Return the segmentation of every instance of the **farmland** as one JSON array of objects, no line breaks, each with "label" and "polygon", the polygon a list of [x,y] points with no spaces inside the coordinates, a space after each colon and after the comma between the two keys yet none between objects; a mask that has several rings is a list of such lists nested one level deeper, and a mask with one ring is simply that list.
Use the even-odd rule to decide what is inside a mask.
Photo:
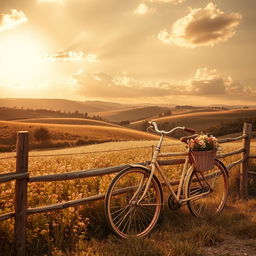
[{"label": "farmland", "polygon": [[119,126],[114,124],[98,120],[82,118],[35,118],[33,119],[25,119],[17,120],[17,122],[28,123],[35,123],[42,124],[40,123],[49,124],[61,124],[80,125],[91,125],[104,126],[117,127],[121,128]]},{"label": "farmland", "polygon": [[146,106],[144,107],[131,107],[124,109],[114,110],[110,111],[98,112],[95,113],[103,118],[112,122],[131,121],[135,120],[139,120],[147,118],[153,118],[153,117],[161,115],[163,113],[167,113],[171,109],[167,107],[151,106]]},{"label": "farmland", "polygon": [[[256,109],[238,109],[234,110],[215,111],[207,112],[198,112],[179,114],[171,116],[156,118],[154,120],[159,123],[168,127],[172,127],[180,125],[183,126],[191,127],[197,130],[206,130],[213,126],[220,126],[224,124],[235,120],[247,118],[249,119],[256,118]],[[139,121],[130,123],[129,127],[134,129],[143,130],[143,125],[144,121]]]},{"label": "farmland", "polygon": [[[223,214],[211,221],[200,221],[191,217],[185,209],[172,213],[166,207],[157,228],[146,239],[136,239],[120,240],[109,233],[103,214],[102,202],[93,203],[83,206],[73,207],[53,213],[31,215],[28,220],[27,246],[29,255],[85,255],[89,256],[96,255],[126,255],[129,251],[133,255],[183,255],[187,256],[200,255],[210,255],[210,247],[222,246],[227,236],[235,243],[245,238],[253,242],[256,237],[256,219],[255,212],[251,211],[256,205],[255,199],[246,204],[235,204],[237,187],[236,180],[238,168],[234,168],[230,177],[231,189],[229,207],[224,210]],[[156,141],[135,141],[131,142],[114,142],[68,149],[52,150],[41,152],[30,152],[29,171],[31,176],[80,170],[85,169],[105,167],[148,160],[152,152],[151,145],[155,145]],[[104,193],[114,175],[100,177],[57,182],[35,183],[29,183],[28,206],[33,207],[71,200]],[[13,221],[9,220],[0,223],[0,251],[4,251],[6,256],[11,255],[11,249],[13,225]],[[13,183],[1,184],[1,193],[0,200],[1,210],[0,214],[13,210],[13,194],[14,190]],[[15,170],[15,159],[9,159],[1,162],[0,172],[9,172]],[[181,166],[164,167],[168,176],[175,179],[179,173]],[[181,143],[165,141],[167,145],[163,148],[164,152],[170,150],[170,143],[176,144],[172,148],[177,152],[185,148]],[[231,151],[238,147],[238,143],[229,143],[222,147],[224,152]],[[254,251],[255,247],[247,245],[243,247],[246,253]],[[80,155],[50,156],[61,154],[82,153],[86,153]],[[239,156],[227,158],[226,163],[235,161]],[[14,153],[3,153],[0,157],[10,156]],[[111,149],[118,149],[123,150],[111,152]],[[255,143],[252,147],[255,153]],[[239,220],[239,225],[233,225]],[[145,146],[149,148],[137,148]],[[103,151],[96,153],[90,152]]]},{"label": "farmland", "polygon": [[[25,130],[30,131],[31,137],[31,143],[33,147],[42,148],[53,147],[51,148],[83,145],[96,143],[100,143],[108,141],[121,141],[151,139],[156,139],[155,135],[140,131],[121,127],[103,122],[102,121],[81,119],[36,119],[31,121],[31,123],[28,122],[0,121],[0,145],[2,145],[2,151],[10,149],[14,148],[16,132],[20,130]],[[42,127],[46,128],[49,132],[51,140],[39,142],[34,140],[33,137],[34,131]],[[65,124],[56,124],[56,122],[62,122]],[[43,123],[38,123],[41,121],[46,121]],[[66,124],[71,123],[73,124]]]}]

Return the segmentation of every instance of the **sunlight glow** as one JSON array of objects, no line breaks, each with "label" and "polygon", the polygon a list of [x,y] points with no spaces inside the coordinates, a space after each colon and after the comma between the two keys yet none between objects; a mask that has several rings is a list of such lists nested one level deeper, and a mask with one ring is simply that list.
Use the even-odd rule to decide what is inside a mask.
[{"label": "sunlight glow", "polygon": [[36,84],[43,67],[42,56],[41,42],[32,35],[19,34],[15,34],[1,41],[0,48],[0,74],[1,82],[7,87],[11,87],[28,88]]}]

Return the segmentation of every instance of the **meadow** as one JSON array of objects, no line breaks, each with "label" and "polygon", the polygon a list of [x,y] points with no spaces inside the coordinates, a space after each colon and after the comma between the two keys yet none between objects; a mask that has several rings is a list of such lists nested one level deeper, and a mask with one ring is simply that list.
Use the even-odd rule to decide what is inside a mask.
[{"label": "meadow", "polygon": [[[243,249],[246,248],[246,253],[255,251],[256,227],[255,200],[251,200],[247,203],[237,203],[237,181],[239,168],[235,167],[231,171],[229,204],[221,215],[210,221],[195,220],[184,208],[176,212],[171,212],[166,205],[156,230],[145,238],[133,238],[122,240],[112,235],[107,227],[103,212],[103,202],[101,201],[44,214],[37,214],[28,216],[27,243],[28,255],[79,255],[83,256],[110,255],[146,255],[186,256],[205,255],[214,255],[216,246],[222,247],[232,241],[238,246],[243,244]],[[134,163],[148,160],[152,153],[152,145],[155,145],[155,141],[133,141],[131,142],[114,142],[67,149],[30,152],[29,165],[29,171],[31,176],[113,166],[121,164]],[[29,183],[28,207],[33,207],[71,200],[104,193],[114,175],[57,182],[35,183]],[[12,254],[13,220],[0,221],[0,252],[7,256]],[[13,200],[14,186],[13,182],[0,184],[0,214],[13,211]],[[0,173],[13,171],[15,167],[15,159],[0,160]],[[165,166],[164,168],[169,177],[175,179],[179,175],[181,166]],[[169,151],[172,147],[176,151],[182,151],[185,146],[173,141],[166,141],[166,146],[162,147],[164,151]],[[223,146],[223,153],[239,148],[240,143],[228,143]],[[240,156],[233,156],[225,159],[226,164],[237,160]],[[69,154],[73,153],[85,153],[75,155],[55,156],[51,155]],[[15,153],[0,154],[0,157],[11,156]],[[251,184],[252,192],[256,183],[252,179]],[[252,147],[255,153],[255,142]],[[122,150],[111,152],[111,149]],[[230,255],[228,254],[216,254],[220,255]]]},{"label": "meadow", "polygon": [[[170,127],[168,126],[174,127],[180,125],[190,127],[202,131],[206,130],[208,131],[210,127],[215,126],[223,126],[223,124],[228,123],[235,120],[247,118],[250,119],[255,118],[256,114],[256,109],[234,109],[236,110],[210,111],[206,111],[208,112],[202,111],[198,112],[186,113],[179,114],[162,117],[154,118],[155,121],[160,124],[165,125],[165,127]],[[129,127],[134,129],[143,130],[144,120],[133,122],[129,124]],[[230,132],[226,132],[227,135]]]},{"label": "meadow", "polygon": [[[25,120],[19,121],[0,121],[0,152],[10,151],[15,148],[16,136],[17,131],[23,130],[30,131],[30,146],[33,148],[55,148],[84,145],[114,141],[148,140],[157,138],[155,135],[144,132],[122,127],[101,121],[88,119],[76,118],[50,118],[42,119],[39,118],[35,119],[30,119],[30,122]],[[43,127],[49,131],[50,136],[49,140],[36,141],[33,135],[37,129]]]}]

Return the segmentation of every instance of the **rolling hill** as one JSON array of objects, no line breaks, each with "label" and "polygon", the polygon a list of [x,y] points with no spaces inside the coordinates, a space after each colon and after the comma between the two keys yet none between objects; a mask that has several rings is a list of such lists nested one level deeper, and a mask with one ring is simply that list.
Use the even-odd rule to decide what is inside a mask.
[{"label": "rolling hill", "polygon": [[[171,116],[152,119],[160,124],[171,127],[178,126],[184,126],[193,128],[199,131],[202,130],[207,130],[207,128],[214,126],[219,125],[230,122],[234,120],[245,118],[256,118],[256,109],[239,109],[235,110],[220,111],[208,112],[197,112]],[[143,130],[145,120],[140,120],[142,121],[133,122],[127,127],[139,130]]]},{"label": "rolling hill", "polygon": [[104,126],[115,127],[119,127],[119,126],[114,124],[98,120],[89,119],[81,118],[35,118],[33,119],[27,119],[15,120],[18,122],[26,123],[51,124],[55,124],[74,125],[91,125]]},{"label": "rolling hill", "polygon": [[[97,123],[92,124],[88,125],[75,124],[64,124],[42,123],[35,123],[7,121],[0,121],[0,151],[8,151],[14,149],[16,141],[16,136],[17,131],[25,130],[30,132],[30,144],[32,148],[52,148],[72,146],[85,145],[105,142],[114,141],[121,141],[144,140],[153,140],[158,138],[158,136],[144,132],[122,127],[112,126],[108,126]],[[42,127],[45,128],[49,131],[50,135],[50,140],[40,142],[36,141],[33,135],[35,131]]]},{"label": "rolling hill", "polygon": [[41,118],[45,118],[49,117],[53,118],[64,117],[68,116],[67,114],[53,111],[45,110],[39,110],[25,109],[21,109],[5,107],[0,107],[0,120],[13,120],[22,119]]},{"label": "rolling hill", "polygon": [[102,118],[112,122],[131,121],[132,121],[153,117],[158,116],[171,110],[167,107],[151,106],[146,106],[144,107],[139,107],[129,108],[117,110],[101,112],[97,112],[96,114],[97,114],[102,117]]},{"label": "rolling hill", "polygon": [[18,98],[2,98],[0,101],[0,107],[20,108],[37,109],[43,109],[59,111],[74,112],[76,111],[89,113],[94,112],[99,112],[120,109],[128,106],[117,103],[98,101],[84,101],[86,102],[68,100],[62,99],[40,99]]}]

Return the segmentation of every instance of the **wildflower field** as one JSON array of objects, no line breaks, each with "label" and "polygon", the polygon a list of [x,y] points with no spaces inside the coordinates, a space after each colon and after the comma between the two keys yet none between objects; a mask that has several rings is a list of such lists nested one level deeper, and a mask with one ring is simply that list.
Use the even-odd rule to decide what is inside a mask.
[{"label": "wildflower field", "polygon": [[[184,229],[185,230],[198,225],[198,220],[193,219],[187,212],[182,210],[177,213],[170,213],[167,206],[159,225],[149,238],[123,241],[111,235],[104,217],[102,200],[84,205],[42,214],[36,214],[28,216],[27,235],[27,247],[28,255],[151,255],[198,255],[198,244],[193,245],[181,238],[179,242],[172,232]],[[150,159],[152,152],[152,145],[156,145],[156,141],[113,142],[104,144],[58,150],[30,152],[29,165],[30,176],[68,172],[88,169],[113,166],[124,164],[142,162]],[[36,207],[105,193],[108,186],[115,174],[105,176],[56,182],[28,183],[28,207]],[[0,222],[0,255],[12,255],[13,232],[14,224],[13,219]],[[14,211],[14,182],[0,184],[0,214]],[[205,237],[201,238],[202,247],[206,241],[214,243],[225,238],[217,236],[218,230],[214,228],[214,223],[201,222],[199,232],[207,231]],[[237,198],[237,187],[238,167],[231,169],[230,182],[230,204],[234,204]],[[11,172],[15,170],[15,158],[0,161],[0,173]],[[183,151],[185,146],[180,143],[167,141],[162,151]],[[177,178],[182,166],[174,165],[164,167],[171,180]],[[223,153],[232,151],[240,147],[241,143],[229,143],[222,146]],[[225,225],[225,218],[231,217],[238,220],[243,219],[245,224],[247,218],[240,214],[231,216],[225,209],[221,226]],[[225,159],[226,164],[238,160],[240,156],[236,155]],[[168,253],[159,249],[164,241],[168,242]],[[250,222],[256,228],[256,215],[249,214]],[[120,249],[129,247],[132,242],[134,252],[125,252]],[[179,224],[168,233],[169,225],[174,225],[174,219]],[[15,155],[13,153],[0,154],[0,158]],[[256,231],[252,232],[251,238],[256,238]],[[254,200],[251,204],[256,208],[256,204]],[[115,248],[115,252],[111,252],[111,248]],[[255,155],[255,146],[252,147]],[[155,245],[157,239],[160,243]],[[139,250],[142,254],[136,254]]]}]

